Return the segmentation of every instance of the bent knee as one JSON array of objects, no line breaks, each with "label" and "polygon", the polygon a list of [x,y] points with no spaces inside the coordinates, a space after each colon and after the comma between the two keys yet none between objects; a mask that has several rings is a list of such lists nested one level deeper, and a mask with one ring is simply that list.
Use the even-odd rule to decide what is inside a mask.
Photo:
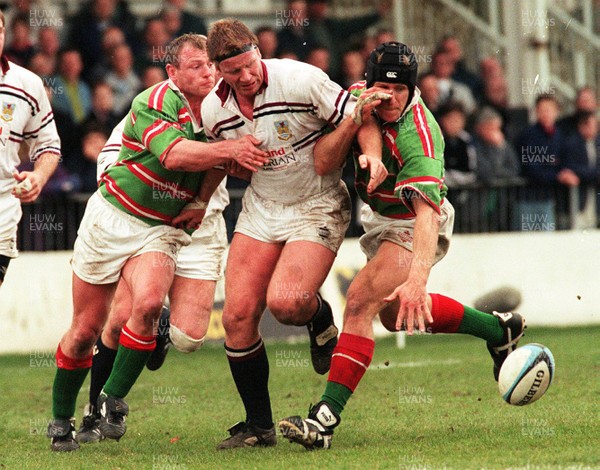
[{"label": "bent knee", "polygon": [[348,317],[361,317],[370,315],[369,310],[373,309],[374,298],[372,299],[369,292],[364,289],[354,288],[351,286],[347,293],[345,315]]},{"label": "bent knee", "polygon": [[149,295],[142,299],[133,306],[132,313],[138,316],[138,318],[143,318],[146,323],[152,324],[155,319],[159,317],[160,313],[162,312],[163,302],[164,299],[158,296],[154,295]]},{"label": "bent knee", "polygon": [[71,331],[71,343],[77,354],[76,358],[79,357],[92,349],[96,342],[100,334],[100,330],[88,325],[81,325]]},{"label": "bent knee", "polygon": [[171,342],[175,348],[179,351],[183,353],[190,353],[195,351],[199,349],[204,344],[205,336],[200,337],[202,338],[197,339],[187,334],[176,326],[171,323],[169,331],[169,335]]},{"label": "bent knee", "polygon": [[308,303],[307,299],[282,299],[277,298],[273,299],[269,299],[267,305],[269,310],[277,320],[283,324],[300,326],[306,324],[308,319],[305,318],[306,307]]}]

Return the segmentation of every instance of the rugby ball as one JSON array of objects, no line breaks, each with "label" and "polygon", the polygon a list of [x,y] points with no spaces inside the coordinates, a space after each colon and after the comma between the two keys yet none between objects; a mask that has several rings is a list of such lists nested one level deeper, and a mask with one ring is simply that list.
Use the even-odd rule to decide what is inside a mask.
[{"label": "rugby ball", "polygon": [[543,396],[552,382],[555,366],[554,359],[550,350],[542,344],[530,343],[514,350],[505,360],[499,372],[498,385],[501,396],[508,404],[519,406],[527,405],[536,401]]}]

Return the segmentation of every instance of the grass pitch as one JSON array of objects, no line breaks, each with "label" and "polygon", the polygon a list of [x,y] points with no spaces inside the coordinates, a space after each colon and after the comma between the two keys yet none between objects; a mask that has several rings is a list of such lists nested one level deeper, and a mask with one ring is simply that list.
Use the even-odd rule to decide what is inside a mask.
[{"label": "grass pitch", "polygon": [[[562,329],[529,328],[522,343],[540,342],[552,349],[556,362],[556,375],[548,392],[540,401],[521,408],[503,403],[492,375],[492,364],[482,340],[460,335],[408,337],[406,350],[397,350],[394,338],[378,340],[373,364],[347,406],[330,451],[309,452],[280,438],[276,448],[216,452],[215,447],[226,435],[225,430],[243,417],[243,408],[235,390],[221,345],[208,345],[190,356],[171,351],[163,368],[156,372],[145,371],[127,399],[130,406],[127,435],[119,442],[110,441],[84,447],[71,454],[53,454],[44,435],[51,408],[51,389],[54,373],[52,353],[33,352],[28,356],[0,356],[0,469],[266,469],[277,468],[326,469],[548,468],[600,468],[600,326]],[[272,343],[267,347],[271,365],[270,389],[275,419],[294,414],[306,414],[309,403],[318,401],[326,380],[312,371],[307,344]],[[77,426],[88,394],[86,381],[77,406]]]}]

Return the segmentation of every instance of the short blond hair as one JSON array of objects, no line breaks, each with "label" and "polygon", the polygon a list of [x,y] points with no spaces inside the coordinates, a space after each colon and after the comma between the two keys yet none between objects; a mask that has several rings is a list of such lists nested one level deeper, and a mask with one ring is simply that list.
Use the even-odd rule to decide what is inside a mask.
[{"label": "short blond hair", "polygon": [[166,62],[176,67],[179,67],[180,61],[180,55],[181,51],[186,44],[188,44],[204,52],[207,52],[207,40],[206,36],[198,34],[187,33],[173,39],[167,46],[167,51]]},{"label": "short blond hair", "polygon": [[243,23],[236,19],[228,18],[215,22],[211,27],[208,36],[207,45],[209,59],[218,62],[258,47],[258,40],[255,34]]}]

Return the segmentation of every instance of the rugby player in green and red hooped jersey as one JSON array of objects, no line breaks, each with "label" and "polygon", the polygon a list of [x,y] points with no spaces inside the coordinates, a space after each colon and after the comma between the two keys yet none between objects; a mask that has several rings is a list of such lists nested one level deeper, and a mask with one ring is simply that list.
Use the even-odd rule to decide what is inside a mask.
[{"label": "rugby player in green and red hooped jersey", "polygon": [[[387,179],[371,192],[365,190],[370,178],[361,155],[355,161],[357,170],[356,187],[365,204],[361,212],[361,219],[366,233],[359,241],[368,261],[349,287],[342,334],[334,351],[327,384],[320,402],[311,408],[307,420],[295,415],[279,421],[279,428],[285,437],[310,449],[330,447],[334,428],[339,425],[341,412],[369,366],[374,350],[372,321],[378,314],[383,325],[391,331],[405,330],[410,336],[416,328],[421,332],[440,333],[466,333],[484,339],[493,358],[495,379],[504,360],[516,347],[525,327],[524,319],[516,313],[483,313],[440,294],[428,294],[426,288],[431,267],[444,256],[449,247],[454,211],[450,203],[445,199],[443,141],[438,125],[423,103],[416,85],[417,67],[415,56],[405,44],[393,42],[380,45],[371,54],[368,61],[366,81],[352,88],[353,93],[365,95],[380,92],[391,94],[391,99],[383,101],[375,108],[374,115],[380,125],[384,143],[381,156],[388,173]],[[345,157],[324,136],[315,149],[315,159],[325,169],[335,170],[343,164]]]},{"label": "rugby player in green and red hooped jersey", "polygon": [[[214,170],[214,166],[233,161],[253,172],[266,162],[266,153],[258,149],[259,140],[249,136],[240,139],[211,144],[196,140],[200,131],[200,105],[214,85],[215,69],[206,52],[206,37],[187,33],[169,43],[166,69],[169,79],[144,92],[135,99],[128,121],[118,162],[103,175],[101,186],[91,197],[80,225],[71,263],[73,268],[73,322],[61,340],[56,353],[57,370],[53,387],[53,418],[49,423],[47,436],[51,438],[51,450],[70,451],[77,449],[73,416],[78,393],[92,363],[92,349],[105,322],[118,280],[125,281],[131,296],[131,315],[121,332],[115,363],[98,401],[101,415],[100,428],[104,437],[118,439],[126,432],[125,419],[129,408],[123,399],[134,384],[156,344],[153,326],[161,312],[164,299],[174,278],[175,264],[179,248],[190,243],[191,238],[183,229],[196,229],[204,214],[203,206],[224,176],[224,171]],[[206,172],[204,178],[194,172]]]}]

